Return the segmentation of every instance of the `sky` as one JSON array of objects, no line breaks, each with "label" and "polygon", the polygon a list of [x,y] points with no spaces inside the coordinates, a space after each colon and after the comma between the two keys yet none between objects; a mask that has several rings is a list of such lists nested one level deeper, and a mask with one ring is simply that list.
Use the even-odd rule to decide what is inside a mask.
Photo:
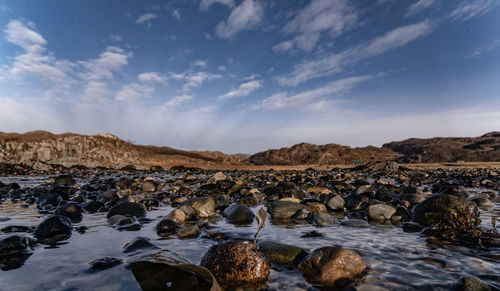
[{"label": "sky", "polygon": [[86,134],[111,133],[135,143],[168,146],[188,150],[218,150],[228,153],[253,153],[303,142],[319,144],[334,143],[352,146],[381,145],[386,142],[414,137],[455,136],[479,136],[490,131],[500,130],[500,0],[312,0],[195,0],[149,1],[127,0],[48,0],[44,1],[0,0],[0,131],[11,132],[46,130],[56,133],[71,132]]}]

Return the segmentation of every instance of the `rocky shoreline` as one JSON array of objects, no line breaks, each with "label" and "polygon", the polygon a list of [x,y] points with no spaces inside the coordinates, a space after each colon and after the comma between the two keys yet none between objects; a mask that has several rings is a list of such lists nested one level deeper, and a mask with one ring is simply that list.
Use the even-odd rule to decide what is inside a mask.
[{"label": "rocky shoreline", "polygon": [[[89,215],[97,215],[106,219],[109,231],[133,233],[143,229],[150,229],[157,234],[152,237],[137,236],[122,248],[123,257],[103,257],[89,260],[89,272],[101,272],[122,265],[127,266],[143,290],[155,290],[169,286],[177,290],[229,290],[237,288],[265,289],[271,271],[287,270],[305,278],[308,284],[297,289],[328,288],[354,290],[371,271],[364,252],[340,245],[326,244],[314,249],[307,249],[295,245],[293,241],[269,241],[253,235],[257,229],[247,234],[220,230],[217,225],[222,221],[236,227],[248,227],[257,221],[260,227],[279,225],[291,227],[310,224],[315,230],[302,233],[304,238],[320,239],[326,229],[337,226],[344,228],[390,227],[400,229],[409,235],[426,238],[427,242],[444,248],[449,245],[463,246],[470,250],[486,252],[493,260],[499,260],[500,237],[496,228],[496,217],[486,224],[481,214],[482,209],[498,210],[494,203],[499,203],[500,169],[405,169],[393,163],[371,168],[293,171],[246,171],[240,170],[219,172],[195,168],[175,167],[167,171],[159,168],[142,171],[130,167],[120,170],[75,168],[66,173],[53,176],[50,182],[33,187],[10,183],[0,183],[0,203],[29,208],[34,207],[43,218],[37,226],[8,225],[9,217],[0,212],[0,220],[4,223],[0,233],[0,267],[6,275],[11,270],[21,270],[32,254],[45,246],[54,247],[64,243],[76,233],[84,236],[90,230],[86,225]],[[157,239],[201,240],[211,242],[197,265],[157,245]],[[464,274],[461,279],[444,286],[425,285],[436,290],[455,288],[459,290],[488,290],[500,288],[498,275],[485,281]],[[148,217],[148,213],[167,205],[170,211],[157,218]]]}]

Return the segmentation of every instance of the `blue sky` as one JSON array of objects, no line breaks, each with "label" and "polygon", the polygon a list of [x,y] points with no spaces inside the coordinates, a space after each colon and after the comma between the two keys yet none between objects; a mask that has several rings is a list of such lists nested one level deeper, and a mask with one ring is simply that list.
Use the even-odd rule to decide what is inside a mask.
[{"label": "blue sky", "polygon": [[68,131],[89,134],[109,132],[141,144],[165,145],[190,150],[219,150],[230,153],[248,153],[306,142],[319,144],[336,143],[353,146],[380,145],[385,142],[412,137],[457,136],[477,136],[500,128],[500,0],[473,0],[450,1],[430,0],[398,1],[394,0],[362,1],[332,0],[298,1],[229,0],[173,1],[78,1],[50,0],[44,1],[0,0],[0,131],[19,132],[41,129],[59,133]]}]

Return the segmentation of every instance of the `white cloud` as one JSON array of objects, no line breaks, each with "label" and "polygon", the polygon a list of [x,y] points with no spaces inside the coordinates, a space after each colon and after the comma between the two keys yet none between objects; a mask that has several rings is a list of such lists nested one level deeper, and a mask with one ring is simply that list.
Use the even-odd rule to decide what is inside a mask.
[{"label": "white cloud", "polygon": [[492,6],[498,3],[498,1],[492,0],[465,0],[460,3],[455,10],[450,13],[450,16],[453,21],[465,21],[488,12]]},{"label": "white cloud", "polygon": [[226,71],[227,68],[226,67],[222,65],[223,66],[219,66],[218,69],[218,70],[224,72],[222,71]]},{"label": "white cloud", "polygon": [[209,9],[209,7],[213,5],[214,4],[219,3],[227,6],[231,8],[234,6],[234,0],[202,0],[200,4],[200,10],[205,11]]},{"label": "white cloud", "polygon": [[197,67],[205,68],[207,64],[207,62],[202,60],[197,60],[193,62],[192,65],[192,66]]},{"label": "white cloud", "polygon": [[243,97],[247,96],[252,92],[262,87],[262,82],[258,80],[254,80],[252,81],[240,84],[240,86],[236,89],[229,92],[223,95],[218,97],[219,100],[226,99],[230,99],[238,97]]},{"label": "white cloud", "polygon": [[138,77],[139,81],[148,83],[152,83],[156,82],[158,83],[167,84],[167,78],[161,74],[157,72],[145,72],[147,73],[142,73],[138,75]]},{"label": "white cloud", "polygon": [[209,73],[205,72],[200,72],[194,73],[193,71],[189,70],[187,71],[182,73],[176,74],[178,73],[172,73],[170,74],[170,78],[176,80],[183,80],[187,82],[183,85],[183,91],[188,91],[195,88],[199,88],[204,82],[222,78],[222,76],[218,74]]},{"label": "white cloud", "polygon": [[437,0],[418,0],[418,1],[409,6],[404,16],[405,17],[410,17],[418,14],[436,3],[437,3]]},{"label": "white cloud", "polygon": [[223,21],[218,24],[216,28],[216,33],[219,38],[226,39],[230,39],[232,38],[241,31],[250,29],[254,27],[261,22],[263,15],[264,9],[261,3],[253,0],[244,0],[243,2],[232,10],[227,21]]},{"label": "white cloud", "polygon": [[415,24],[400,27],[388,32],[382,36],[372,39],[353,48],[348,49],[341,52],[327,55],[315,60],[307,60],[295,65],[293,72],[285,76],[281,76],[277,77],[279,83],[284,86],[295,86],[308,80],[338,73],[343,70],[346,66],[356,63],[363,59],[376,56],[384,53],[390,50],[398,48],[418,39],[430,33],[434,29],[434,25],[430,20],[425,20]]},{"label": "white cloud", "polygon": [[156,14],[151,13],[147,14],[144,14],[138,17],[138,18],[135,23],[142,24],[151,20],[158,18],[158,15]]},{"label": "white cloud", "polygon": [[481,58],[484,53],[487,52],[491,51],[499,47],[500,47],[500,40],[497,39],[497,40],[492,41],[489,45],[476,47],[472,53],[468,55],[466,55],[466,57],[471,58]]},{"label": "white cloud", "polygon": [[173,107],[174,107],[180,104],[188,101],[193,99],[193,96],[185,94],[183,95],[175,96],[175,97],[168,101],[165,105],[165,109],[167,109]]},{"label": "white cloud", "polygon": [[337,93],[348,90],[357,84],[371,79],[373,76],[360,76],[356,77],[351,77],[334,81],[329,83],[325,86],[313,90],[309,90],[290,96],[285,92],[277,93],[258,102],[254,109],[274,110],[283,110],[285,111],[303,109],[311,109],[325,104],[325,100],[318,101],[317,99],[325,97],[330,97]]},{"label": "white cloud", "polygon": [[108,37],[109,40],[113,42],[120,42],[124,40],[123,35],[110,34]]},{"label": "white cloud", "polygon": [[350,2],[345,0],[318,0],[312,2],[298,13],[294,18],[287,23],[282,31],[287,34],[297,34],[293,39],[279,43],[272,48],[276,52],[287,52],[295,49],[307,52],[310,52],[316,45],[320,38],[322,32],[326,32],[330,37],[335,38],[339,36],[343,33],[352,29],[356,24],[358,16]]},{"label": "white cloud", "polygon": [[171,12],[172,17],[173,17],[178,20],[181,18],[180,10],[178,9],[176,9]]},{"label": "white cloud", "polygon": [[136,83],[132,83],[124,86],[123,86],[121,90],[116,93],[115,99],[118,101],[134,101],[136,100],[144,97],[149,98],[154,92],[154,88],[150,86],[142,85]]},{"label": "white cloud", "polygon": [[260,75],[255,73],[252,74],[244,78],[244,80],[254,80],[260,77]]},{"label": "white cloud", "polygon": [[103,79],[112,79],[114,76],[114,72],[118,71],[124,66],[128,64],[128,59],[133,55],[119,47],[113,46],[108,46],[104,52],[100,54],[98,58],[85,61],[78,62],[85,68],[84,72],[79,74],[82,79],[90,80]]}]

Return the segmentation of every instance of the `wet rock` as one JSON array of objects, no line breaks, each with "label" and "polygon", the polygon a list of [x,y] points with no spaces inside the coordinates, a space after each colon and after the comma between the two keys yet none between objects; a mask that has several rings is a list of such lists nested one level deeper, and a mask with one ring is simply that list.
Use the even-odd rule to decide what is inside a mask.
[{"label": "wet rock", "polygon": [[419,224],[412,222],[405,222],[402,227],[404,232],[412,233],[413,232],[418,232],[422,231],[422,226],[419,225]]},{"label": "wet rock", "polygon": [[304,220],[308,218],[310,214],[311,213],[307,210],[305,209],[301,209],[295,213],[292,217],[292,219],[297,220]]},{"label": "wet rock", "polygon": [[35,231],[35,236],[40,243],[50,245],[54,244],[59,241],[67,239],[71,236],[72,230],[73,228],[70,219],[64,216],[54,215],[42,221]]},{"label": "wet rock", "polygon": [[425,196],[421,194],[404,194],[400,196],[400,200],[403,201],[407,201],[412,205],[414,205],[420,203],[425,200]]},{"label": "wet rock", "polygon": [[205,267],[210,270],[219,281],[228,287],[241,285],[247,283],[257,283],[265,281],[270,271],[270,266],[265,256],[259,252],[257,245],[251,243],[246,241],[232,241],[215,245],[206,252],[201,261],[201,266]]},{"label": "wet rock", "polygon": [[86,212],[91,213],[95,213],[99,211],[99,209],[100,209],[105,206],[104,203],[97,201],[91,201],[83,203],[82,202],[81,206]]},{"label": "wet rock", "polygon": [[82,209],[79,204],[78,204],[74,202],[71,202],[64,205],[58,207],[55,212],[56,215],[60,215],[68,217],[73,223],[78,223],[82,221],[83,217],[82,213]]},{"label": "wet rock", "polygon": [[192,225],[194,226],[185,227],[181,229],[177,232],[178,237],[182,239],[183,238],[192,238],[197,237],[199,233],[199,229],[197,225]]},{"label": "wet rock", "polygon": [[124,220],[128,218],[127,217],[122,215],[114,215],[108,218],[108,223],[111,225],[115,225],[119,223],[119,222]]},{"label": "wet rock", "polygon": [[139,258],[131,262],[131,270],[135,278],[140,285],[141,289],[146,291],[161,290],[199,290],[222,291],[222,289],[215,278],[209,270],[203,267],[190,264],[185,259],[177,257],[170,253],[163,251],[152,255]]},{"label": "wet rock", "polygon": [[343,287],[362,275],[366,268],[366,264],[359,254],[354,251],[345,249],[338,247],[323,247],[316,250],[309,254],[303,262],[298,265],[299,270],[303,273],[305,278],[310,282],[315,284],[339,287]]},{"label": "wet rock", "polygon": [[165,217],[171,219],[178,224],[183,223],[186,219],[186,215],[182,210],[176,209],[175,209]]},{"label": "wet rock", "polygon": [[185,220],[192,220],[197,218],[197,214],[195,210],[191,206],[187,205],[182,205],[177,209],[183,212],[184,212],[185,218]]},{"label": "wet rock", "polygon": [[493,208],[494,206],[494,205],[489,199],[485,198],[476,198],[472,200],[478,207],[485,208]]},{"label": "wet rock", "polygon": [[146,212],[146,208],[143,204],[131,202],[123,202],[111,208],[107,214],[107,218],[108,218],[114,215],[134,216],[137,217],[145,217],[147,213]]},{"label": "wet rock", "polygon": [[137,222],[132,222],[132,223],[120,225],[117,226],[117,230],[120,231],[137,231],[141,229],[141,224]]},{"label": "wet rock", "polygon": [[157,184],[153,181],[144,181],[141,186],[141,190],[144,192],[152,192],[156,191],[157,188]]},{"label": "wet rock", "polygon": [[344,209],[345,203],[344,199],[339,195],[335,195],[327,201],[326,206],[330,209],[334,211],[339,211]]},{"label": "wet rock", "polygon": [[252,223],[255,217],[255,216],[251,209],[248,207],[238,204],[232,204],[223,211],[223,214],[227,219],[230,223],[237,224],[247,224]]},{"label": "wet rock", "polygon": [[301,204],[293,202],[285,201],[275,201],[270,204],[270,212],[273,219],[289,219],[293,217],[297,212],[303,209],[308,211],[309,213],[311,210],[308,206]]},{"label": "wet rock", "polygon": [[136,237],[135,239],[128,243],[123,246],[123,252],[126,253],[134,253],[139,251],[148,250],[152,250],[159,249],[158,247],[151,243],[149,239],[144,237]]},{"label": "wet rock", "polygon": [[348,195],[345,200],[345,207],[353,211],[365,208],[370,202],[369,196],[354,194],[355,193]]},{"label": "wet rock", "polygon": [[162,220],[155,226],[155,230],[156,230],[158,235],[164,237],[169,236],[176,233],[179,228],[175,221],[167,218]]},{"label": "wet rock", "polygon": [[210,217],[214,215],[215,215],[215,202],[213,198],[209,196],[205,197],[201,197],[196,199],[190,203],[190,206],[195,210],[198,217],[203,218]]},{"label": "wet rock", "polygon": [[29,257],[32,253],[29,248],[31,246],[36,242],[29,238],[24,236],[12,235],[0,241],[0,270],[5,271],[16,269],[21,267]]},{"label": "wet rock", "polygon": [[54,178],[54,184],[61,184],[67,186],[71,186],[76,184],[76,182],[72,176],[68,174],[63,174]]},{"label": "wet rock", "polygon": [[323,204],[319,202],[307,202],[306,205],[311,208],[311,211],[312,213],[317,212],[321,212],[326,213],[327,211],[326,206]]},{"label": "wet rock", "polygon": [[366,221],[361,219],[357,219],[353,218],[354,219],[349,219],[341,221],[341,225],[345,226],[354,227],[367,227],[370,225]]},{"label": "wet rock", "polygon": [[89,270],[92,272],[95,272],[105,270],[114,267],[123,263],[124,262],[120,259],[115,258],[111,257],[101,257],[103,258],[96,259],[89,263],[91,266]]},{"label": "wet rock", "polygon": [[428,198],[423,202],[415,206],[413,213],[414,220],[423,226],[430,226],[431,233],[445,240],[461,242],[467,244],[477,244],[479,241],[480,232],[477,227],[481,222],[479,218],[480,212],[475,204],[462,197],[444,194],[440,195],[435,195]]},{"label": "wet rock", "polygon": [[302,233],[301,237],[304,238],[306,238],[321,237],[325,236],[324,234],[319,232],[315,230],[311,231]]},{"label": "wet rock", "polygon": [[270,241],[263,241],[258,243],[259,250],[266,255],[266,256],[272,263],[284,265],[296,265],[306,257],[308,253],[307,251],[299,247]]},{"label": "wet rock", "polygon": [[469,276],[461,278],[462,284],[462,289],[460,290],[467,291],[488,291],[492,290],[490,286],[486,283],[479,279],[475,277]]},{"label": "wet rock", "polygon": [[20,232],[25,232],[30,233],[34,231],[36,229],[33,227],[31,227],[19,225],[11,225],[2,228],[1,231],[5,233]]},{"label": "wet rock", "polygon": [[116,190],[112,189],[110,190],[105,191],[100,195],[99,199],[100,201],[105,202],[113,201],[117,201],[121,198],[118,195]]},{"label": "wet rock", "polygon": [[317,213],[313,213],[312,218],[313,223],[318,226],[326,226],[330,225],[335,224],[335,219],[329,214],[328,213],[316,212]]},{"label": "wet rock", "polygon": [[59,193],[51,192],[47,192],[49,193],[44,193],[39,196],[37,200],[37,205],[39,208],[43,208],[49,205],[54,206],[58,206],[62,199],[61,195]]},{"label": "wet rock", "polygon": [[367,215],[370,220],[378,221],[379,222],[383,222],[386,220],[390,220],[392,216],[396,213],[396,211],[392,206],[384,204],[373,204],[375,205],[370,205],[367,209]]}]

